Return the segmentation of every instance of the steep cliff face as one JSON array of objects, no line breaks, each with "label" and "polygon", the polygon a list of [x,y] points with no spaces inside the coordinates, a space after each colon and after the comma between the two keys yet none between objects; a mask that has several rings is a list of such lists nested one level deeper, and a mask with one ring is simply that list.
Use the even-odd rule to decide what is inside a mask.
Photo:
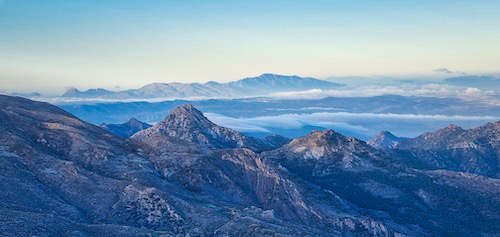
[{"label": "steep cliff face", "polygon": [[476,128],[465,130],[457,126],[452,125],[434,132],[425,133],[415,138],[406,140],[399,143],[395,148],[404,151],[410,151],[408,160],[419,163],[422,166],[429,169],[445,169],[457,171],[461,171],[500,178],[500,121],[494,123],[490,123]]}]

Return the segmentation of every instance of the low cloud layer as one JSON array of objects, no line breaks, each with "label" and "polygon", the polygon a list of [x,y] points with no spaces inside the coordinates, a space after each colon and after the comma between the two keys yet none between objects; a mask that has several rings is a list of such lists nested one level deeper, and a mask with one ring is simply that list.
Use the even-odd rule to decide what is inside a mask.
[{"label": "low cloud layer", "polygon": [[394,95],[411,96],[422,96],[443,98],[446,97],[454,97],[469,100],[480,100],[486,102],[497,104],[500,104],[500,102],[496,97],[498,92],[491,90],[483,90],[471,87],[467,88],[453,86],[444,84],[431,83],[429,84],[416,85],[416,84],[381,86],[370,86],[346,88],[331,90],[314,89],[303,91],[293,91],[271,94],[271,97],[280,98],[292,98],[315,99],[333,96],[334,97],[368,97],[386,95],[390,94]]},{"label": "low cloud layer", "polygon": [[209,119],[218,124],[244,132],[257,132],[272,133],[278,129],[299,129],[308,126],[314,126],[333,129],[343,131],[348,134],[357,134],[363,137],[370,137],[382,130],[389,130],[401,136],[416,136],[424,132],[435,130],[450,124],[456,124],[466,128],[480,125],[490,121],[495,121],[500,119],[500,117],[488,116],[457,116],[435,115],[407,114],[399,114],[385,113],[381,114],[375,113],[326,112],[319,112],[321,113],[285,114],[273,116],[265,116],[249,118],[235,118],[213,113],[207,113],[205,114]]}]

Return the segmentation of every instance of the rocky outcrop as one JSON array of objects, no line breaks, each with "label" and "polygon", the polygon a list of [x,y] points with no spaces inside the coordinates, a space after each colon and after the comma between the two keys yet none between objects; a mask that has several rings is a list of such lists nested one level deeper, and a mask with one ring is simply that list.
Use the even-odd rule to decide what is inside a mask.
[{"label": "rocky outcrop", "polygon": [[136,133],[131,139],[147,144],[152,144],[157,143],[159,139],[167,140],[172,139],[178,139],[190,143],[205,146],[212,149],[229,148],[248,148],[255,151],[268,150],[273,148],[271,145],[255,138],[246,136],[234,130],[216,125],[210,121],[198,110],[189,104],[174,108],[167,117],[150,128]]},{"label": "rocky outcrop", "polygon": [[387,131],[382,131],[376,136],[370,139],[367,143],[368,144],[378,149],[391,149],[395,147],[402,141],[406,140],[407,138],[400,137],[394,136],[391,132]]},{"label": "rocky outcrop", "polygon": [[278,149],[266,153],[266,156],[280,160],[280,162],[286,164],[286,167],[303,172],[308,172],[313,176],[323,176],[328,175],[338,169],[343,170],[369,170],[375,168],[375,163],[382,160],[381,153],[364,142],[351,137],[344,136],[332,130],[325,130],[323,131],[314,131],[308,135],[294,140]]}]

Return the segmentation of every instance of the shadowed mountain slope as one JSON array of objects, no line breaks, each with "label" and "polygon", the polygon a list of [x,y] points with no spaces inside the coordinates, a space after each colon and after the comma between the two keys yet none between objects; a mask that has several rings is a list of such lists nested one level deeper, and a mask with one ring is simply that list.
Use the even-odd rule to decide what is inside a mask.
[{"label": "shadowed mountain slope", "polygon": [[148,128],[152,126],[148,124],[140,121],[134,118],[131,118],[131,119],[124,123],[120,124],[101,124],[101,128],[102,127],[114,134],[124,138],[128,138],[130,137],[139,131],[140,131]]}]

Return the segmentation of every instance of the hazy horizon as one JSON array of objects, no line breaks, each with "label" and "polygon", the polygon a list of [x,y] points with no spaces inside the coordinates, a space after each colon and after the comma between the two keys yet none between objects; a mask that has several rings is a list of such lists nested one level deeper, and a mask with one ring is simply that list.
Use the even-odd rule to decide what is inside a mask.
[{"label": "hazy horizon", "polygon": [[[334,76],[377,76],[408,77],[445,76],[449,73],[488,74],[499,72],[500,46],[497,41],[500,36],[500,3],[493,1],[404,1],[317,1],[311,2],[289,1],[202,2],[192,1],[167,2],[147,1],[22,1],[0,0],[0,73],[1,89],[16,92],[29,92],[60,93],[65,87],[120,89],[136,88],[154,82],[198,82],[213,81],[226,82],[259,75],[266,72],[289,75],[309,76],[322,79]],[[446,69],[436,73],[435,69]]]}]

